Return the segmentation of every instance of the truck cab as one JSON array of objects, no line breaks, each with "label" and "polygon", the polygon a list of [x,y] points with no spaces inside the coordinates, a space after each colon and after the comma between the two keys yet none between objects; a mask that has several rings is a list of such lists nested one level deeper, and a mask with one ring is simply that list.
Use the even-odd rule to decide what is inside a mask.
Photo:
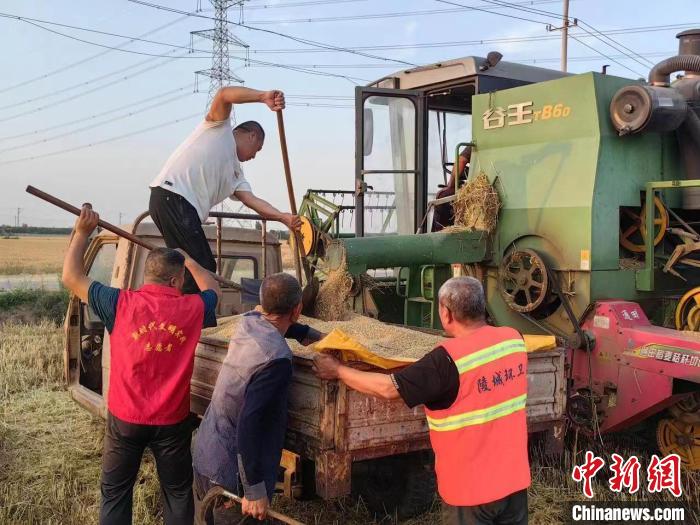
[{"label": "truck cab", "polygon": [[[97,416],[106,417],[105,395],[109,379],[110,347],[109,335],[103,323],[87,304],[72,296],[65,322],[66,341],[64,351],[65,377],[71,397],[82,406]],[[217,218],[217,225],[204,226],[204,231],[216,256],[220,275],[239,284],[242,278],[261,278],[265,274],[271,274],[282,270],[280,242],[276,234],[266,232],[266,228],[257,229],[222,226],[221,219]],[[102,231],[93,236],[85,256],[85,267],[90,278],[106,285],[122,289],[138,289],[143,283],[144,264],[147,253],[146,249],[107,231]],[[224,287],[216,315],[222,316],[238,314],[251,308],[242,303],[240,291]],[[143,222],[143,215],[132,225],[125,227],[128,231],[157,246],[166,245],[154,223]]]}]

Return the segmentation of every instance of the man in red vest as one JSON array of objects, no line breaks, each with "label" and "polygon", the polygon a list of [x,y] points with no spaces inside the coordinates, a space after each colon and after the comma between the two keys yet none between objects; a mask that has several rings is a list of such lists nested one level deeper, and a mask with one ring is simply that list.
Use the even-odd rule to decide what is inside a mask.
[{"label": "man in red vest", "polygon": [[479,281],[470,277],[457,277],[447,281],[439,290],[439,314],[445,332],[451,336],[417,362],[393,374],[363,372],[343,365],[331,356],[320,354],[315,359],[315,371],[321,379],[340,379],[351,388],[366,394],[387,399],[402,398],[409,407],[424,405],[435,459],[435,468],[439,492],[444,502],[443,522],[447,524],[472,525],[521,525],[527,523],[527,488],[530,484],[526,426],[527,352],[521,335],[513,328],[488,326],[485,321],[485,301],[483,289]]},{"label": "man in red vest", "polygon": [[[216,326],[215,311],[220,291],[215,279],[198,264],[181,252],[166,248],[153,249],[146,257],[143,287],[136,291],[111,288],[89,278],[85,273],[83,261],[90,234],[96,226],[99,218],[89,205],[83,205],[64,263],[63,284],[99,315],[110,335],[110,368],[107,404],[108,409],[102,466],[100,523],[125,525],[132,523],[132,493],[144,450],[148,446],[153,452],[161,485],[165,525],[193,523],[193,514],[190,405],[190,384],[194,363],[194,353],[203,326]],[[184,296],[181,291],[185,278],[185,268],[191,273],[202,293]]]}]

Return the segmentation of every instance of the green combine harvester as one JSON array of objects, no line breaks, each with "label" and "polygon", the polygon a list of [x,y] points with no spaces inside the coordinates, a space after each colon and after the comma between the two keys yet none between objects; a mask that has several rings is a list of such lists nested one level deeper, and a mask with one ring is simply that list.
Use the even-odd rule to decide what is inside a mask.
[{"label": "green combine harvester", "polygon": [[[337,189],[309,190],[299,211],[306,219],[302,249],[323,280],[323,272],[347,270],[354,282],[348,301],[355,311],[384,321],[440,331],[437,290],[452,275],[471,275],[481,280],[486,292],[491,323],[516,327],[521,333],[554,334],[567,354],[570,371],[566,386],[569,419],[587,432],[620,430],[655,416],[661,451],[678,453],[689,468],[700,467],[700,343],[700,311],[700,29],[679,33],[680,53],[656,65],[645,79],[632,80],[602,73],[574,75],[502,61],[499,53],[448,61],[399,72],[356,90],[356,163],[354,192]],[[467,147],[472,153],[465,182],[456,176],[456,195],[462,197],[475,177],[485,175],[500,199],[501,207],[494,230],[454,228],[433,232],[433,215],[437,206],[450,204],[456,196],[436,198],[436,193],[448,183],[455,161]]]}]

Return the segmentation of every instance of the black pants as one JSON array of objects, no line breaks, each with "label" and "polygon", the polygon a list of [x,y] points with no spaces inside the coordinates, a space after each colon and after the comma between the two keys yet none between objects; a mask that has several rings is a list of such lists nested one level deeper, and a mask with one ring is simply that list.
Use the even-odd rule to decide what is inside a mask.
[{"label": "black pants", "polygon": [[528,509],[527,490],[525,489],[497,501],[481,505],[468,507],[459,507],[443,504],[443,525],[528,525]]},{"label": "black pants", "polygon": [[190,449],[192,426],[189,418],[179,424],[158,426],[133,424],[121,420],[109,413],[106,425],[102,467],[100,525],[128,525],[132,523],[132,511],[133,487],[137,477],[143,453],[147,446],[153,451],[159,479],[164,510],[164,524],[169,525],[189,525],[193,523],[194,509],[192,490],[192,462]]},{"label": "black pants", "polygon": [[[216,262],[196,210],[184,197],[160,187],[151,188],[149,207],[150,215],[161,233],[167,247],[183,249],[193,259],[203,267],[212,271],[216,271]],[[197,293],[199,290],[190,273],[187,270],[183,293]]]}]

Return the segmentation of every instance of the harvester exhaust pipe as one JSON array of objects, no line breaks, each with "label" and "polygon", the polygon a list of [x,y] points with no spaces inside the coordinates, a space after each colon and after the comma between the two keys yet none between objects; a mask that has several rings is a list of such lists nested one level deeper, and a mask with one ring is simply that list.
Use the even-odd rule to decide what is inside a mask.
[{"label": "harvester exhaust pipe", "polygon": [[679,71],[686,71],[686,77],[700,77],[700,29],[692,29],[680,33],[676,36],[679,40],[679,55],[666,59],[657,64],[650,70],[649,77],[649,84],[656,86],[666,86],[670,85],[670,74]]},{"label": "harvester exhaust pipe", "polygon": [[[700,29],[691,29],[678,34],[679,44],[679,54],[660,62],[649,71],[649,85],[630,85],[619,89],[611,101],[610,112],[612,123],[620,135],[635,134],[643,132],[667,133],[675,130],[677,137],[687,179],[700,179],[700,118],[695,108],[700,100]],[[700,188],[684,188],[683,193],[683,209],[700,209]],[[671,85],[670,75],[681,70],[686,74]]]}]

